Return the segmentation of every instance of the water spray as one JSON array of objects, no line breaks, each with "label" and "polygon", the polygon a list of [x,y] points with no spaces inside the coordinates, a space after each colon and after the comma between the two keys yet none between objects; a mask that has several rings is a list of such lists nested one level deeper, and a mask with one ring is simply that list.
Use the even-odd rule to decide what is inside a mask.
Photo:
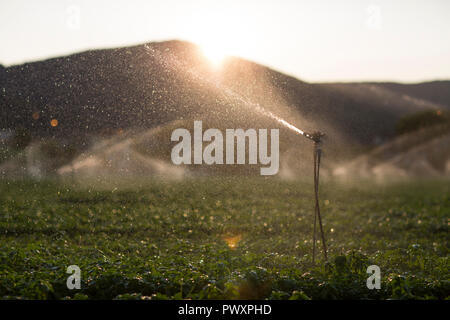
[{"label": "water spray", "polygon": [[315,265],[316,245],[316,241],[317,219],[319,222],[321,236],[325,261],[327,261],[327,249],[320,211],[319,200],[319,177],[321,154],[321,144],[324,133],[317,131],[312,133],[308,133],[300,129],[265,109],[257,103],[253,103],[234,91],[230,88],[212,81],[203,77],[194,70],[188,68],[179,61],[173,54],[169,53],[170,57],[170,61],[167,61],[167,53],[165,57],[161,55],[160,51],[145,45],[145,48],[148,54],[158,59],[161,64],[174,70],[177,71],[175,67],[182,69],[187,73],[191,75],[194,79],[205,82],[218,88],[221,93],[228,98],[233,98],[238,101],[252,107],[259,112],[271,118],[297,133],[313,141],[314,145],[313,149],[314,167],[314,184],[315,206],[313,238],[313,248],[312,261]]}]

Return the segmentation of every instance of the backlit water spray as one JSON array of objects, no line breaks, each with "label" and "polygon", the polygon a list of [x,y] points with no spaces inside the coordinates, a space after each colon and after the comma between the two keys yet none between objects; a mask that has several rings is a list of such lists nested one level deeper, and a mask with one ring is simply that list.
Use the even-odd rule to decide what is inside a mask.
[{"label": "backlit water spray", "polygon": [[320,211],[318,192],[319,194],[319,176],[321,153],[321,138],[325,135],[319,131],[312,133],[307,133],[262,107],[259,103],[254,103],[246,99],[241,95],[237,93],[230,88],[202,76],[194,70],[183,65],[176,56],[165,51],[165,56],[163,57],[160,51],[145,45],[148,54],[152,55],[154,57],[165,67],[167,67],[176,72],[182,70],[190,75],[192,78],[201,82],[205,82],[212,86],[216,87],[227,99],[232,98],[242,103],[246,106],[252,107],[252,110],[256,111],[276,121],[291,130],[313,141],[314,145],[313,151],[314,163],[314,183],[315,205],[315,210],[313,236],[313,253],[312,257],[313,263],[315,263],[316,247],[316,231],[317,219],[319,222],[320,230],[322,238],[324,257],[327,261],[327,250]]}]

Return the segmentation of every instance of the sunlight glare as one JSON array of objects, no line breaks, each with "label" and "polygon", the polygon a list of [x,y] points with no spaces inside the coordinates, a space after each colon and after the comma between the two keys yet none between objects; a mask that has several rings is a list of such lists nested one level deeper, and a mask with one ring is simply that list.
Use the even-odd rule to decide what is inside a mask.
[{"label": "sunlight glare", "polygon": [[230,56],[235,56],[250,59],[256,57],[254,43],[255,36],[254,31],[251,27],[252,23],[251,19],[243,17],[239,11],[229,11],[229,8],[221,8],[224,9],[216,12],[206,12],[199,9],[196,16],[191,19],[196,22],[188,25],[184,31],[184,35],[182,38],[197,44],[201,50],[204,56],[210,63],[213,67],[220,67],[226,58]]},{"label": "sunlight glare", "polygon": [[213,66],[218,67],[221,65],[227,55],[225,50],[220,44],[214,43],[210,43],[207,42],[200,44],[200,46],[203,54],[209,61]]}]

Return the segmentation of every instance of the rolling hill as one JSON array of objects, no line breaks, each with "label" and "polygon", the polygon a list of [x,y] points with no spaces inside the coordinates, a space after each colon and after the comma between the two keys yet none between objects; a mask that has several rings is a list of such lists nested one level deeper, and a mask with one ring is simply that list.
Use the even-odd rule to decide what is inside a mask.
[{"label": "rolling hill", "polygon": [[389,83],[308,83],[261,65],[236,57],[229,57],[218,70],[209,64],[198,47],[190,42],[175,41],[155,42],[129,47],[88,51],[67,56],[0,69],[0,127],[3,131],[20,129],[28,132],[34,140],[53,138],[63,141],[63,146],[76,146],[80,152],[92,147],[92,139],[100,137],[107,139],[124,131],[143,132],[181,120],[185,121],[202,120],[217,124],[221,128],[258,128],[277,127],[282,130],[281,137],[284,150],[295,149],[291,162],[296,162],[299,156],[310,157],[310,152],[303,150],[309,143],[258,110],[266,110],[307,131],[320,130],[326,133],[328,161],[337,162],[341,159],[347,159],[359,151],[368,149],[393,137],[395,124],[404,115],[427,109],[450,108],[450,82],[446,81],[408,85]]}]

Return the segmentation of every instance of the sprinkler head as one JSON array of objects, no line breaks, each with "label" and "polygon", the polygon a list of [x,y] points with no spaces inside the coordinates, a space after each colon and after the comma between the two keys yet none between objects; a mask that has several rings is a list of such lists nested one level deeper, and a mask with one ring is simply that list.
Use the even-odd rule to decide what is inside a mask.
[{"label": "sprinkler head", "polygon": [[319,131],[316,131],[312,133],[306,133],[305,136],[310,139],[314,141],[316,143],[320,143],[323,136],[325,136],[325,134]]}]

